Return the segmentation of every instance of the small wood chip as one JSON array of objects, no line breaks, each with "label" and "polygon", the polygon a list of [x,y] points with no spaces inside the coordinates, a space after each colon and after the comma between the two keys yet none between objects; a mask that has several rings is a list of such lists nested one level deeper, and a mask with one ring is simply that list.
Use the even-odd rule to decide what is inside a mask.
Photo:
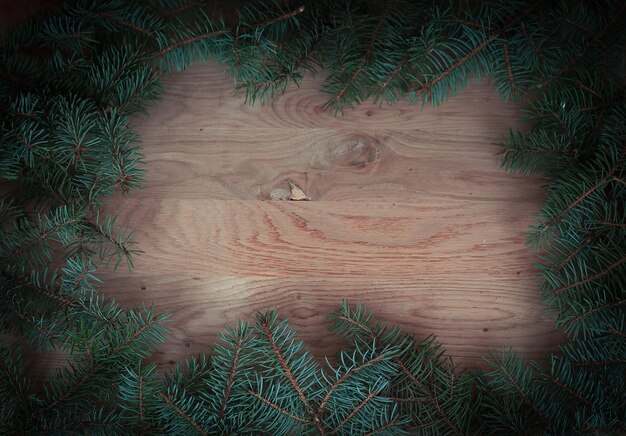
[{"label": "small wood chip", "polygon": [[289,183],[291,191],[289,198],[289,200],[294,201],[309,201],[312,199],[304,193],[303,190],[290,181],[289,182]]}]

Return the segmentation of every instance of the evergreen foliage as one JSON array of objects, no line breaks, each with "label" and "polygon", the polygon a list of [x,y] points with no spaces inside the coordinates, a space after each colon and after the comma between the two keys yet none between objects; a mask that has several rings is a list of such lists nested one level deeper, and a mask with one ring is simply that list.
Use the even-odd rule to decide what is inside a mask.
[{"label": "evergreen foliage", "polygon": [[[626,5],[622,0],[580,1],[507,0],[448,3],[403,0],[243,1],[235,9],[230,2],[201,2],[194,0],[106,1],[74,0],[5,33],[0,44],[0,177],[3,181],[0,208],[0,328],[5,334],[0,352],[0,431],[7,434],[129,434],[260,434],[622,434],[626,429],[626,296],[626,119],[625,82]],[[418,340],[373,318],[363,307],[344,304],[332,315],[331,331],[349,341],[346,348],[321,366],[296,338],[296,333],[274,310],[258,315],[255,326],[242,322],[226,329],[209,355],[193,357],[163,376],[146,359],[166,337],[165,318],[148,308],[124,308],[99,293],[98,267],[131,263],[138,251],[133,242],[133,231],[99,210],[114,192],[128,193],[144,184],[140,143],[131,126],[132,115],[143,110],[162,93],[161,77],[208,59],[221,63],[247,101],[265,103],[308,74],[324,70],[328,109],[338,113],[369,99],[389,105],[403,98],[422,104],[438,105],[482,76],[488,76],[504,100],[527,101],[527,130],[510,133],[503,145],[503,165],[508,171],[546,176],[547,198],[527,241],[540,250],[541,293],[570,341],[544,365],[526,361],[513,350],[491,353],[488,372],[458,370],[433,338]],[[38,390],[27,376],[21,353],[55,350],[66,354],[68,361]]]}]

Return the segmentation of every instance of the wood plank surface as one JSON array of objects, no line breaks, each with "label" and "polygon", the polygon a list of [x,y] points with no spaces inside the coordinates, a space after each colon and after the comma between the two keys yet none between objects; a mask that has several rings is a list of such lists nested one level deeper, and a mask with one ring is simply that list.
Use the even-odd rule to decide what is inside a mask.
[{"label": "wood plank surface", "polygon": [[[457,362],[464,366],[481,366],[481,357],[491,349],[512,346],[530,358],[541,359],[564,339],[541,304],[535,269],[536,254],[524,246],[524,236],[542,201],[541,179],[508,175],[499,167],[498,144],[520,116],[519,106],[502,103],[489,84],[483,81],[436,109],[424,109],[404,103],[386,108],[367,103],[338,117],[321,109],[326,97],[318,91],[322,78],[309,79],[266,107],[246,105],[241,97],[231,95],[232,83],[213,65],[204,65],[169,77],[163,99],[135,122],[143,140],[148,182],[146,189],[113,199],[111,210],[117,210],[121,219],[135,229],[142,253],[132,273],[123,268],[104,274],[102,292],[126,304],[153,303],[157,310],[171,312],[171,337],[154,358],[163,368],[192,353],[208,351],[224,324],[241,319],[253,320],[255,311],[278,306],[317,356],[335,353],[343,342],[325,332],[329,324],[324,316],[345,298],[365,303],[372,311],[420,337],[434,332]],[[312,201],[281,201],[294,185],[302,190]]]}]

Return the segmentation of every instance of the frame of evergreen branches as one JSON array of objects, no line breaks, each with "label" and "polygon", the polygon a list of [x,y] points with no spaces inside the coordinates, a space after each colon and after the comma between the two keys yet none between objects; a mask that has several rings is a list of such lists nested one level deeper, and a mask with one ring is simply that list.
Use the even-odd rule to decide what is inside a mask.
[{"label": "frame of evergreen branches", "polygon": [[[7,434],[195,434],[623,434],[626,430],[626,317],[624,312],[626,273],[626,128],[625,81],[626,3],[618,0],[582,1],[460,1],[456,2],[335,0],[220,3],[191,0],[74,0],[5,33],[0,44],[0,177],[3,181],[0,209],[0,325],[5,333],[0,354],[0,431]],[[144,182],[139,142],[130,125],[131,117],[160,95],[162,76],[210,58],[222,65],[249,102],[265,102],[317,69],[327,72],[322,91],[329,95],[327,109],[338,112],[370,98],[387,105],[405,97],[422,105],[438,105],[479,77],[488,75],[504,100],[527,99],[527,132],[511,132],[503,145],[503,167],[512,172],[544,174],[548,196],[527,242],[540,250],[541,293],[570,341],[544,365],[527,362],[511,349],[488,356],[490,371],[458,371],[432,337],[420,340],[376,320],[363,307],[344,304],[332,315],[332,331],[346,338],[350,345],[322,368],[275,311],[259,314],[255,326],[242,322],[226,329],[210,355],[191,358],[163,377],[145,360],[166,337],[165,317],[147,308],[124,308],[98,293],[97,267],[131,261],[136,251],[131,230],[98,210],[114,191],[130,192]],[[54,349],[68,353],[68,365],[58,370],[40,389],[27,378],[21,350],[44,352]]]}]

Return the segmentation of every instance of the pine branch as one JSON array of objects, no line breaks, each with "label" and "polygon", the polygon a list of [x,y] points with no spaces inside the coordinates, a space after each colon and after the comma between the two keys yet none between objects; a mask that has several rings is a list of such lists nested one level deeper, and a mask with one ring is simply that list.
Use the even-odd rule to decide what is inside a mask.
[{"label": "pine branch", "polygon": [[343,383],[350,378],[358,373],[371,366],[381,362],[388,357],[384,354],[380,354],[375,357],[351,369],[336,380],[330,387],[327,391],[326,395],[322,400],[319,406],[316,414],[321,416],[327,404],[331,397],[336,391],[339,385]]},{"label": "pine branch", "polygon": [[555,266],[554,269],[555,273],[560,271],[585,249],[590,247],[589,246],[602,235],[598,233],[587,238],[573,251],[564,259]]},{"label": "pine branch", "polygon": [[259,322],[267,338],[271,348],[275,356],[278,361],[283,372],[307,409],[310,409],[310,405],[302,388],[293,373],[289,364],[275,341],[273,332],[269,325],[267,319],[263,318]]},{"label": "pine branch", "polygon": [[562,220],[564,216],[595,192],[605,186],[609,182],[615,179],[614,173],[617,171],[626,156],[626,145],[625,143],[620,157],[615,165],[610,169],[606,175],[596,182],[583,193],[572,201],[558,214],[552,218],[546,223],[544,224],[542,229],[537,232],[537,237],[541,236],[555,224]]},{"label": "pine branch", "polygon": [[[233,29],[230,27],[226,27],[226,28],[197,35],[191,36],[182,40],[177,41],[159,50],[156,54],[156,58],[161,58],[166,54],[180,47],[191,44],[197,41],[226,34],[232,33]],[[304,6],[300,6],[293,10],[272,18],[247,26],[242,26],[242,30],[255,29],[271,25],[294,17],[303,12],[304,12]]]},{"label": "pine branch", "polygon": [[583,319],[593,315],[599,312],[618,307],[626,305],[626,299],[620,300],[604,304],[600,306],[594,308],[567,320],[568,323],[575,323],[580,321]]},{"label": "pine branch", "polygon": [[231,32],[231,28],[227,28],[219,30],[205,33],[197,35],[191,36],[182,40],[177,41],[165,47],[157,52],[156,55],[157,58],[162,58],[166,54],[176,49],[195,42],[203,39],[207,39],[216,36],[227,34]]},{"label": "pine branch", "polygon": [[538,0],[528,8],[517,15],[504,25],[495,31],[479,45],[467,53],[451,65],[445,69],[436,77],[426,82],[419,88],[412,91],[415,97],[417,97],[429,90],[436,84],[450,75],[455,70],[464,64],[469,60],[478,54],[495,40],[508,29],[519,22],[521,20],[542,4],[546,0]]},{"label": "pine branch", "polygon": [[499,359],[496,359],[496,361],[498,368],[505,377],[509,380],[510,384],[520,396],[527,405],[531,407],[536,416],[548,427],[549,423],[541,412],[537,405],[531,400],[508,370],[507,370]]},{"label": "pine branch", "polygon": [[385,80],[380,86],[383,90],[387,88],[393,79],[397,76],[407,63],[408,62],[410,57],[408,53],[403,56],[398,65]]},{"label": "pine branch", "polygon": [[337,433],[341,427],[342,427],[348,422],[358,413],[377,395],[379,394],[379,391],[373,390],[370,394],[358,404],[350,414],[349,414],[337,425],[333,431],[335,433]]},{"label": "pine branch", "polygon": [[224,397],[219,411],[219,415],[220,419],[224,419],[225,411],[231,394],[231,390],[233,386],[234,379],[237,372],[240,355],[242,349],[243,343],[243,337],[238,337],[236,345],[234,352],[233,362],[229,372],[229,375],[224,394]]},{"label": "pine branch", "polygon": [[204,436],[208,436],[209,433],[205,430],[203,428],[181,409],[177,406],[171,397],[162,393],[161,392],[160,396],[167,405],[173,410],[174,410],[177,415],[182,418],[191,425],[191,427]]},{"label": "pine branch", "polygon": [[295,421],[302,423],[310,423],[307,419],[299,417],[290,413],[290,412],[281,407],[265,398],[258,393],[248,389],[247,393],[259,400],[273,409],[279,412],[285,416]]},{"label": "pine branch", "polygon": [[79,216],[77,217],[71,218],[60,223],[44,229],[38,234],[33,236],[30,240],[14,248],[12,252],[6,253],[1,257],[5,259],[13,258],[19,256],[30,248],[47,239],[55,233],[72,225],[83,222],[83,217]]},{"label": "pine branch", "polygon": [[335,96],[335,99],[339,104],[343,95],[348,88],[361,73],[366,64],[370,61],[378,34],[390,10],[393,0],[387,0],[387,5],[372,33],[368,47],[364,54],[363,59],[360,65],[352,75],[348,81],[346,81],[344,85]]},{"label": "pine branch", "polygon": [[[437,399],[433,384],[431,379],[428,387],[418,380],[415,376],[403,363],[399,358],[396,362],[403,374],[405,376],[417,387],[421,390],[427,389],[428,397],[428,402],[434,406],[437,413],[443,420],[448,427],[452,430],[454,434],[460,435],[462,434],[458,427],[454,423],[444,409],[440,405]],[[430,376],[432,376],[431,372]]]},{"label": "pine branch", "polygon": [[75,301],[61,295],[59,288],[55,288],[55,293],[49,290],[34,284],[32,280],[25,276],[14,272],[10,272],[5,270],[6,271],[0,271],[0,275],[5,277],[15,282],[19,282],[21,286],[30,291],[46,297],[47,298],[61,305],[64,309],[68,309]]},{"label": "pine branch", "polygon": [[553,291],[555,295],[559,295],[564,292],[568,290],[585,284],[599,279],[607,275],[614,269],[625,263],[626,263],[626,256],[609,265],[603,270],[597,273],[587,277],[583,279],[577,280],[576,282],[566,285],[561,286]]}]

